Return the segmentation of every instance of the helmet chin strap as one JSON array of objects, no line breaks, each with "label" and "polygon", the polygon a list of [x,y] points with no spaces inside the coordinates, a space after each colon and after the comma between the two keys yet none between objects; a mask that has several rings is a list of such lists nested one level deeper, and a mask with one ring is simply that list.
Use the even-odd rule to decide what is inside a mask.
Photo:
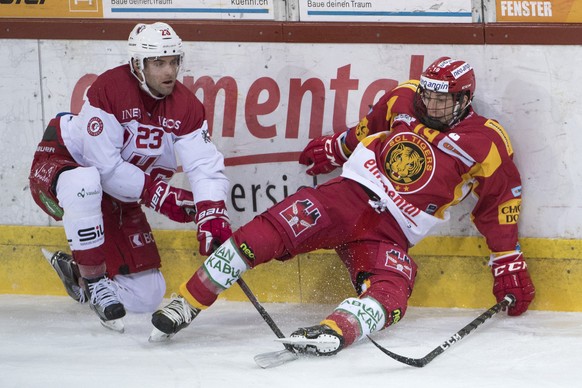
[{"label": "helmet chin strap", "polygon": [[167,96],[163,96],[159,97],[154,95],[151,91],[146,82],[144,80],[143,84],[141,81],[140,84],[141,87],[148,95],[157,100],[161,100],[165,98]]},{"label": "helmet chin strap", "polygon": [[[147,93],[148,95],[157,100],[162,100],[166,96],[159,97],[154,95],[151,91],[147,84],[145,75],[138,65],[133,64],[134,59],[133,58],[129,61],[131,72],[136,79],[137,79],[140,84],[141,89]],[[143,67],[146,65],[142,61],[141,66]],[[139,64],[139,60],[135,59],[137,60]]]},{"label": "helmet chin strap", "polygon": [[458,112],[457,113],[453,113],[453,116],[447,125],[449,128],[459,121],[460,117],[462,117],[464,113],[472,103],[472,100],[469,100],[463,108],[460,107],[460,103],[459,101],[455,102],[454,112]]},{"label": "helmet chin strap", "polygon": [[132,68],[132,73],[136,79],[137,79],[140,84],[141,89],[147,93],[148,95],[157,100],[161,100],[161,99],[165,98],[165,96],[159,97],[154,95],[151,91],[147,84],[145,74],[144,76],[143,71],[139,70],[140,75],[138,75],[136,70]]}]

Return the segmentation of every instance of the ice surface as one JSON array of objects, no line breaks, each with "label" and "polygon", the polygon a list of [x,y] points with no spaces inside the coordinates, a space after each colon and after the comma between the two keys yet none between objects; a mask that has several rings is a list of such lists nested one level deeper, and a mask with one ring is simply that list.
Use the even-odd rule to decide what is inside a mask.
[{"label": "ice surface", "polygon": [[[250,303],[220,301],[199,315],[193,323],[167,343],[153,344],[147,341],[151,329],[150,314],[128,314],[125,319],[125,334],[120,334],[104,329],[86,305],[79,305],[67,297],[0,295],[0,388],[52,387],[117,388],[150,387],[162,388],[185,387],[314,388],[333,387],[347,388],[484,387],[579,387],[582,380],[582,313],[562,313],[531,311],[521,317],[511,318],[501,312],[423,368],[413,368],[394,361],[364,340],[332,357],[301,359],[273,369],[262,370],[252,361],[255,354],[282,349],[282,345],[274,341],[275,336]],[[417,358],[425,355],[479,315],[482,310],[420,308],[411,307],[402,322],[373,336],[381,344],[396,353]],[[316,324],[335,307],[327,305],[263,304],[286,335],[299,327]]]}]

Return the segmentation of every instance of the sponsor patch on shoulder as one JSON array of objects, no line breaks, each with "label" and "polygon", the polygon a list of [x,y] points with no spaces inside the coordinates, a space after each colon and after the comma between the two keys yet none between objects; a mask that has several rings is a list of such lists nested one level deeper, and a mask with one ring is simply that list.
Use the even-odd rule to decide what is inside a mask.
[{"label": "sponsor patch on shoulder", "polygon": [[98,117],[94,117],[89,120],[87,127],[87,132],[92,136],[97,136],[101,134],[103,130],[104,126],[103,121]]},{"label": "sponsor patch on shoulder", "polygon": [[415,118],[407,114],[401,113],[403,114],[398,114],[394,119],[394,121],[402,121],[409,125],[410,126],[412,122],[416,120]]},{"label": "sponsor patch on shoulder", "polygon": [[521,198],[517,198],[506,201],[498,206],[498,220],[500,225],[516,224],[519,218],[521,207]]},{"label": "sponsor patch on shoulder", "polygon": [[506,148],[508,155],[512,156],[513,152],[513,151],[511,143],[508,135],[504,128],[498,123],[495,121],[490,119],[486,121],[484,125],[489,128],[493,129],[501,138]]}]

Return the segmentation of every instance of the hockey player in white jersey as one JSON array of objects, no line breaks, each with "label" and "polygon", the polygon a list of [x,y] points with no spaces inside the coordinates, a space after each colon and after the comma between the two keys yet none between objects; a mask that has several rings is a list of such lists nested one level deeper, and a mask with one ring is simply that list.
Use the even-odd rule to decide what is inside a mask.
[{"label": "hockey player in white jersey", "polygon": [[[78,115],[65,113],[51,120],[36,151],[29,176],[32,195],[36,203],[55,220],[62,220],[72,255],[45,252],[71,296],[82,303],[86,300],[105,326],[119,331],[123,330],[122,318],[126,311],[153,312],[161,302],[165,293],[165,281],[160,271],[160,256],[149,224],[141,206],[147,206],[177,222],[185,223],[194,221],[185,209],[197,208],[196,222],[201,255],[210,255],[215,244],[219,245],[230,237],[231,231],[225,204],[229,183],[224,173],[223,157],[210,140],[203,104],[177,78],[184,56],[181,39],[167,23],[137,24],[128,38],[129,63],[112,69],[100,75],[88,90],[86,100]],[[177,156],[190,184],[192,191],[174,187],[168,183],[177,170]]]}]

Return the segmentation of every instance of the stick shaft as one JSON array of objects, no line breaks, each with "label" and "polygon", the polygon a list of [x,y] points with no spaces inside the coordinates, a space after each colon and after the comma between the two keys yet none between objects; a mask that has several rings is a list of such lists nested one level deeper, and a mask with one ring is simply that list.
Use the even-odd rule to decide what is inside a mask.
[{"label": "stick shaft", "polygon": [[[285,336],[278,327],[274,321],[260,303],[253,293],[241,276],[237,281],[237,282],[240,287],[249,300],[253,305],[278,338],[285,338]],[[194,220],[196,213],[196,208],[185,208],[185,210]],[[218,249],[218,244],[214,245],[214,249]]]},{"label": "stick shaft", "polygon": [[241,277],[237,281],[238,284],[247,297],[271,329],[275,333],[278,338],[285,338],[285,336],[278,327],[274,321],[257,299],[246,283]]},{"label": "stick shaft", "polygon": [[504,299],[496,304],[480,315],[440,345],[425,356],[417,359],[399,355],[386,349],[380,345],[369,336],[368,337],[374,345],[391,358],[408,365],[416,367],[423,367],[463,338],[480,326],[486,321],[505,308],[513,303],[515,299],[513,295],[507,295]]}]

